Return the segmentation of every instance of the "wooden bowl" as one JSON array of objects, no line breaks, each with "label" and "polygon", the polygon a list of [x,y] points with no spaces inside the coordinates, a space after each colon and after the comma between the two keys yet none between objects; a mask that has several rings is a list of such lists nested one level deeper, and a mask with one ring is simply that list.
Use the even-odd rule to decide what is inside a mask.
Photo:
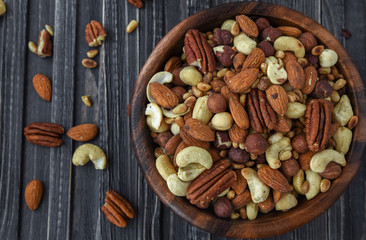
[{"label": "wooden bowl", "polygon": [[[241,3],[231,3],[218,6],[202,11],[184,20],[171,30],[158,44],[152,52],[141,71],[135,86],[131,103],[131,111],[130,118],[132,140],[139,165],[147,181],[163,203],[179,216],[188,222],[206,231],[223,236],[237,238],[263,238],[283,234],[309,222],[317,217],[329,208],[343,193],[357,172],[360,165],[365,146],[365,131],[366,127],[365,114],[366,103],[365,98],[365,88],[358,72],[344,48],[330,32],[313,20],[294,10],[281,6],[264,3],[252,2],[243,2]],[[309,201],[301,200],[297,206],[287,212],[278,212],[274,211],[268,214],[261,214],[256,220],[239,220],[221,219],[215,216],[212,210],[201,210],[192,205],[184,197],[175,197],[168,189],[166,183],[161,177],[155,167],[154,147],[145,120],[144,111],[147,103],[146,92],[147,83],[155,73],[162,70],[166,61],[172,56],[181,54],[184,36],[188,29],[198,29],[204,32],[220,26],[225,20],[234,18],[238,14],[245,14],[251,16],[262,16],[268,18],[273,25],[285,25],[296,26],[305,31],[312,32],[323,45],[336,51],[339,57],[337,67],[348,81],[348,89],[355,113],[359,118],[359,123],[353,131],[353,142],[347,157],[347,166],[343,168],[341,176],[333,182],[328,192],[319,194],[316,198]]]}]

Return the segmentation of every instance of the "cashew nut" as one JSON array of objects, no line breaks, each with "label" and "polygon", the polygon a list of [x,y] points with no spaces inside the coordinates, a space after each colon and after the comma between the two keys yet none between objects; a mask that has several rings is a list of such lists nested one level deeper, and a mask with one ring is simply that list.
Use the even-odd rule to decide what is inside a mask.
[{"label": "cashew nut", "polygon": [[293,183],[294,189],[295,189],[297,193],[304,195],[306,194],[302,191],[302,186],[305,180],[305,175],[303,170],[301,169],[300,169],[297,174],[293,177]]},{"label": "cashew nut", "polygon": [[267,69],[267,75],[272,84],[283,84],[287,79],[287,73],[283,66],[279,64],[277,59],[275,57],[271,56],[267,58],[266,59],[265,63],[266,62],[268,66]]},{"label": "cashew nut", "polygon": [[207,105],[208,95],[204,96],[197,99],[192,113],[192,118],[198,119],[206,124],[209,122],[213,114],[208,108]]},{"label": "cashew nut", "polygon": [[346,127],[339,127],[333,137],[336,146],[335,146],[337,151],[343,153],[345,156],[349,150],[350,145],[352,140],[352,131]]},{"label": "cashew nut", "polygon": [[254,203],[258,203],[262,202],[266,200],[270,192],[270,191],[269,187],[264,184],[259,178],[257,173],[258,172],[253,169],[249,168],[242,168],[241,173],[246,180],[250,191],[252,200]]},{"label": "cashew nut", "polygon": [[148,103],[144,114],[148,116],[146,120],[146,121],[151,131],[156,132],[160,132],[162,125],[165,129],[164,122],[167,127],[167,125],[163,120],[163,116],[161,108],[155,103]]},{"label": "cashew nut", "polygon": [[274,43],[274,47],[276,51],[293,51],[296,57],[299,58],[303,58],[305,55],[305,49],[302,43],[297,39],[293,37],[286,36],[282,36],[278,38],[277,38]]},{"label": "cashew nut", "polygon": [[254,48],[256,47],[257,43],[246,35],[245,33],[241,32],[240,34],[234,37],[234,46],[236,47],[237,51],[246,54],[244,55],[249,55]]},{"label": "cashew nut", "polygon": [[319,56],[319,60],[320,66],[324,68],[326,67],[330,67],[334,66],[337,62],[338,60],[338,56],[336,52],[334,50],[330,49],[324,49],[320,55]]},{"label": "cashew nut", "polygon": [[165,181],[166,181],[168,177],[172,174],[177,173],[173,165],[172,164],[171,159],[166,155],[160,155],[156,160],[156,167],[159,173]]},{"label": "cashew nut", "polygon": [[298,102],[290,102],[289,101],[287,110],[285,114],[285,117],[292,119],[297,119],[305,115],[306,107],[306,105]]},{"label": "cashew nut", "polygon": [[211,156],[209,152],[206,150],[202,148],[194,146],[190,146],[186,148],[185,148],[178,153],[176,157],[176,164],[180,167],[185,167],[190,164],[193,163],[197,163],[201,165],[207,169],[209,169],[212,167],[213,161]]},{"label": "cashew nut", "polygon": [[279,201],[275,204],[275,209],[278,211],[287,211],[292,208],[296,206],[298,202],[296,198],[293,194],[289,193],[284,193],[281,197]]},{"label": "cashew nut", "polygon": [[228,20],[227,20],[224,22],[223,23],[221,26],[221,29],[224,30],[231,31],[232,25],[234,24],[235,20],[230,19]]},{"label": "cashew nut", "polygon": [[317,173],[314,172],[310,169],[309,169],[305,171],[306,175],[306,179],[309,183],[309,189],[307,193],[305,195],[308,200],[309,200],[317,196],[320,191],[321,176]]},{"label": "cashew nut", "polygon": [[247,217],[249,220],[253,220],[257,217],[258,213],[258,204],[253,202],[251,202],[246,205],[246,211]]},{"label": "cashew nut", "polygon": [[179,76],[182,81],[186,84],[192,86],[197,86],[198,83],[202,81],[202,76],[200,72],[194,67],[195,66],[199,67],[201,67],[201,65],[200,60],[195,63],[190,64],[194,66],[190,66],[183,68],[180,72]]},{"label": "cashew nut", "polygon": [[189,185],[190,187],[191,182],[184,182],[179,179],[176,173],[172,174],[167,178],[167,185],[172,194],[176,195],[181,197],[186,196]]},{"label": "cashew nut", "polygon": [[[188,113],[190,110],[183,102],[182,104],[178,104],[177,106],[170,110],[166,110],[165,108],[161,107],[163,115],[170,118],[176,118],[180,116],[182,116]],[[178,110],[180,108],[184,110]]]},{"label": "cashew nut", "polygon": [[270,167],[274,169],[278,169],[281,165],[281,162],[279,158],[279,155],[283,152],[292,150],[292,147],[290,138],[286,137],[282,137],[281,139],[276,142],[272,143],[267,149],[265,153],[266,158],[268,163]]},{"label": "cashew nut", "polygon": [[272,135],[268,138],[268,142],[271,144],[273,144],[279,141],[283,138],[283,134],[280,132],[278,132]]},{"label": "cashew nut", "polygon": [[107,160],[106,156],[103,150],[99,147],[93,144],[91,144],[87,143],[80,146],[76,149],[73,155],[72,161],[74,165],[79,166],[79,165],[83,166],[84,165],[90,160],[92,161],[95,167],[95,169],[105,169]]},{"label": "cashew nut", "polygon": [[311,158],[310,162],[310,166],[311,170],[317,173],[319,173],[323,172],[326,168],[327,164],[332,161],[341,165],[341,166],[345,166],[346,165],[346,161],[343,153],[339,153],[339,152],[332,149],[327,149],[317,153]]},{"label": "cashew nut", "polygon": [[155,82],[162,84],[168,83],[172,82],[173,78],[173,76],[170,72],[164,71],[160,72],[159,72],[154,75],[153,76],[150,80],[147,86],[146,91],[147,99],[152,103],[156,103],[156,102],[151,95],[150,90],[150,83]]},{"label": "cashew nut", "polygon": [[203,166],[197,163],[191,163],[184,167],[179,167],[178,172],[178,177],[183,181],[189,181],[193,180],[199,176],[202,172],[206,170],[207,169]]},{"label": "cashew nut", "polygon": [[343,95],[337,105],[334,107],[332,115],[334,121],[338,123],[342,126],[345,126],[353,115],[354,115],[352,107],[350,101],[349,97],[347,95]]}]

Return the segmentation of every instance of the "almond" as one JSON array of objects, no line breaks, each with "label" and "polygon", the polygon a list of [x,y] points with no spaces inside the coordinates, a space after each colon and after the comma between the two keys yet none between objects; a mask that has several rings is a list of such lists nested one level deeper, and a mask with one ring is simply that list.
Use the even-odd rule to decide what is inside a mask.
[{"label": "almond", "polygon": [[286,113],[288,106],[288,98],[285,90],[282,86],[278,85],[273,85],[266,89],[266,96],[268,101],[272,107],[275,112],[282,116]]},{"label": "almond", "polygon": [[280,199],[282,195],[282,193],[278,191],[274,190],[273,191],[273,199],[276,204]]},{"label": "almond", "polygon": [[35,179],[29,182],[25,189],[25,200],[27,205],[30,210],[36,210],[38,207],[42,198],[43,190],[43,186],[41,181]]},{"label": "almond", "polygon": [[291,187],[286,178],[280,171],[276,169],[272,169],[270,166],[267,165],[262,167],[258,170],[258,176],[261,181],[268,186],[277,191],[285,193],[291,191]]},{"label": "almond", "polygon": [[299,157],[299,161],[301,169],[305,171],[309,169],[310,169],[310,163],[311,159],[315,154],[315,152],[308,151],[307,153],[300,154]]},{"label": "almond", "polygon": [[232,199],[233,208],[236,210],[237,210],[243,207],[248,204],[248,203],[252,201],[251,196],[251,194],[249,190],[245,190],[244,192],[234,197],[236,198]]},{"label": "almond", "polygon": [[290,85],[295,89],[301,89],[304,87],[305,83],[305,74],[303,69],[301,65],[296,61],[289,61],[285,66],[285,67]]},{"label": "almond", "polygon": [[36,74],[33,78],[33,85],[36,91],[41,98],[47,101],[49,101],[51,100],[52,90],[51,83],[48,77],[43,74]]},{"label": "almond", "polygon": [[318,73],[315,67],[313,66],[309,66],[304,69],[305,79],[305,83],[303,89],[302,87],[302,92],[305,94],[309,94],[312,92],[315,87],[317,80],[318,77]]},{"label": "almond", "polygon": [[289,125],[289,124],[284,116],[278,115],[277,116],[277,122],[275,124],[274,129],[279,132],[289,132],[291,129]]},{"label": "almond", "polygon": [[248,68],[241,71],[241,72],[226,80],[228,86],[233,92],[238,93],[243,93],[251,87],[251,86],[257,78],[258,73],[260,69],[252,68]]},{"label": "almond", "polygon": [[236,16],[236,22],[238,22],[239,26],[243,32],[247,34],[249,36],[253,37],[257,37],[259,32],[258,29],[258,28],[254,21],[248,17],[244,15],[240,15]]},{"label": "almond", "polygon": [[96,125],[94,124],[80,124],[82,125],[75,126],[71,128],[68,130],[67,135],[72,139],[78,141],[87,141],[91,140],[97,135],[98,131],[98,129]]},{"label": "almond", "polygon": [[295,38],[299,38],[302,33],[303,32],[299,29],[295,27],[287,26],[281,26],[277,27],[280,31],[281,29],[282,35],[293,37]]},{"label": "almond", "polygon": [[180,135],[176,135],[174,136],[166,143],[165,148],[164,150],[167,155],[173,155],[175,152],[177,148],[182,141],[182,137],[181,139]]},{"label": "almond", "polygon": [[174,94],[174,92],[164,85],[156,82],[153,82],[149,84],[151,94],[153,98],[154,98],[158,105],[162,106],[162,107],[170,109],[178,105],[179,101],[178,97]]},{"label": "almond", "polygon": [[241,169],[238,169],[233,171],[237,172],[236,173],[237,177],[236,181],[232,184],[231,188],[235,191],[236,195],[239,195],[244,192],[245,188],[246,190],[247,182],[246,180],[241,173]]},{"label": "almond", "polygon": [[214,141],[215,139],[215,135],[213,131],[207,125],[198,119],[190,118],[186,120],[185,125],[185,129],[190,136],[198,140],[206,142]]},{"label": "almond", "polygon": [[230,98],[229,103],[229,107],[233,118],[236,124],[241,128],[245,129],[249,128],[249,119],[247,113],[244,108],[237,99],[233,98]]},{"label": "almond", "polygon": [[259,69],[261,64],[264,62],[265,62],[265,54],[263,50],[259,48],[254,48],[248,56],[244,62],[242,69],[251,68],[257,68]]},{"label": "almond", "polygon": [[239,143],[244,143],[245,139],[248,134],[248,130],[246,129],[240,128],[235,122],[229,130],[229,135],[232,142]]}]

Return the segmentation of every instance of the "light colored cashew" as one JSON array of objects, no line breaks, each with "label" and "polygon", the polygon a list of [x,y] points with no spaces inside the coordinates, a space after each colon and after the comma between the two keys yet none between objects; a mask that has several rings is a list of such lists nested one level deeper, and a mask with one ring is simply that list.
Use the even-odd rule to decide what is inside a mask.
[{"label": "light colored cashew", "polygon": [[253,169],[249,168],[242,168],[241,173],[246,180],[250,191],[252,200],[254,203],[258,203],[262,202],[266,200],[268,196],[270,191],[269,187],[264,184],[259,178],[257,173],[258,172]]},{"label": "light colored cashew", "polygon": [[90,160],[92,161],[95,167],[95,169],[105,169],[106,167],[107,159],[105,154],[103,150],[99,147],[93,144],[91,144],[87,143],[80,146],[76,149],[73,155],[72,161],[74,165],[79,166],[79,165],[83,166],[84,165]]},{"label": "light colored cashew", "polygon": [[346,165],[346,161],[343,153],[339,153],[338,151],[331,149],[327,149],[317,153],[311,158],[310,162],[310,166],[311,170],[317,173],[319,173],[323,172],[326,168],[327,164],[332,161],[341,165],[341,166],[345,166]]},{"label": "light colored cashew", "polygon": [[308,200],[312,199],[313,198],[319,194],[320,190],[321,176],[317,173],[314,172],[310,169],[309,169],[305,171],[306,177],[306,179],[309,183],[309,189],[307,193],[305,195]]},{"label": "light colored cashew", "polygon": [[151,131],[158,132],[161,127],[165,122],[163,120],[163,116],[161,108],[155,103],[148,103],[144,114],[148,116],[146,120],[149,127]]},{"label": "light colored cashew", "polygon": [[173,165],[172,164],[170,157],[169,157],[166,155],[162,155],[157,158],[155,163],[156,165],[156,167],[159,173],[165,181],[166,181],[168,177],[172,174],[176,174],[177,173]]},{"label": "light colored cashew", "polygon": [[[182,116],[188,113],[190,110],[183,102],[182,104],[178,104],[177,106],[170,110],[164,109],[166,108],[161,107],[163,115],[170,118],[176,118],[180,116]],[[176,110],[179,108],[184,108],[184,111],[180,111]]]},{"label": "light colored cashew", "polygon": [[279,141],[276,142],[271,144],[267,149],[265,153],[266,159],[270,167],[274,169],[278,169],[281,165],[281,160],[280,162],[279,156],[281,152],[290,151],[292,150],[292,147],[290,138],[286,137],[282,137]]},{"label": "light colored cashew", "polygon": [[189,66],[182,69],[180,72],[179,76],[182,81],[186,84],[192,86],[197,86],[198,83],[202,81],[202,76],[200,72],[194,67],[195,66],[199,67],[201,67],[201,65],[200,61],[197,61],[197,64],[193,63],[190,65],[194,65],[194,66]]},{"label": "light colored cashew", "polygon": [[175,135],[176,135],[180,133],[180,128],[178,124],[174,122],[170,127],[170,129],[174,136]]},{"label": "light colored cashew", "polygon": [[225,131],[230,129],[232,125],[233,121],[233,119],[230,113],[226,112],[219,112],[221,113],[217,113],[213,116],[211,121],[212,125],[213,128],[220,131]]},{"label": "light colored cashew", "polygon": [[274,47],[276,51],[290,51],[294,52],[295,56],[298,58],[303,58],[305,55],[305,49],[302,43],[297,39],[293,37],[286,36],[282,36],[278,38],[277,38],[274,43]]},{"label": "light colored cashew", "polygon": [[293,194],[289,193],[284,193],[281,197],[279,201],[275,204],[275,209],[278,211],[287,211],[292,208],[296,206],[298,202],[296,198]]},{"label": "light colored cashew", "polygon": [[201,165],[207,169],[209,169],[212,167],[213,161],[211,156],[209,152],[206,150],[202,148],[194,146],[190,146],[186,148],[185,148],[178,153],[176,157],[176,164],[180,167],[185,167],[190,164],[193,163],[197,163]]},{"label": "light colored cashew", "polygon": [[256,219],[256,218],[258,214],[258,204],[253,202],[251,202],[246,205],[246,211],[247,217],[249,220],[253,220]]},{"label": "light colored cashew", "polygon": [[289,102],[288,104],[288,108],[285,114],[285,117],[292,119],[297,119],[305,115],[306,107],[306,105],[298,102]]},{"label": "light colored cashew", "polygon": [[254,48],[256,47],[257,43],[246,35],[245,33],[241,32],[240,34],[234,37],[234,46],[236,47],[237,51],[246,54],[244,55],[249,55]]},{"label": "light colored cashew", "polygon": [[297,193],[304,195],[306,194],[302,191],[302,186],[305,180],[305,175],[303,170],[301,169],[300,169],[297,174],[293,177],[293,183],[294,189],[295,189]]},{"label": "light colored cashew", "polygon": [[337,54],[334,50],[330,49],[324,49],[320,55],[319,56],[319,60],[320,66],[324,68],[328,67],[332,67],[333,66],[337,63],[338,59],[338,55]]},{"label": "light colored cashew", "polygon": [[231,30],[233,23],[234,25],[235,20],[230,19],[225,21],[224,21],[222,25],[221,24],[221,29],[224,30],[232,31]]},{"label": "light colored cashew", "polygon": [[345,126],[353,115],[354,115],[350,100],[348,96],[347,95],[343,95],[338,103],[334,108],[332,113],[333,121],[337,122],[338,123],[342,126]]},{"label": "light colored cashew", "polygon": [[169,72],[165,71],[161,71],[161,72],[156,73],[150,80],[147,86],[146,91],[147,99],[152,103],[156,103],[155,99],[151,96],[150,89],[150,83],[155,82],[162,84],[168,83],[172,82],[173,78],[173,75]]},{"label": "light colored cashew", "polygon": [[278,132],[274,134],[269,137],[268,140],[269,144],[273,144],[279,141],[283,138],[283,134],[280,132]]},{"label": "light colored cashew", "polygon": [[268,66],[267,69],[267,75],[272,84],[283,84],[287,79],[287,73],[285,69],[280,65],[275,57],[271,56],[272,57],[266,58],[266,62]]},{"label": "light colored cashew", "polygon": [[346,127],[339,127],[333,137],[336,146],[335,147],[337,151],[343,153],[345,156],[349,150],[350,145],[352,140],[352,131]]},{"label": "light colored cashew", "polygon": [[177,175],[178,174],[171,174],[167,179],[167,185],[169,189],[174,195],[179,196],[181,197],[186,196],[189,185],[190,187],[191,182],[184,182],[179,179]]},{"label": "light colored cashew", "polygon": [[183,181],[191,181],[198,177],[202,172],[206,170],[207,169],[203,166],[197,163],[191,163],[184,167],[179,167],[178,172],[178,177]]},{"label": "light colored cashew", "polygon": [[208,124],[208,123],[213,115],[213,113],[208,109],[207,105],[208,95],[204,96],[197,99],[192,113],[192,118],[194,118],[199,120],[206,124]]}]

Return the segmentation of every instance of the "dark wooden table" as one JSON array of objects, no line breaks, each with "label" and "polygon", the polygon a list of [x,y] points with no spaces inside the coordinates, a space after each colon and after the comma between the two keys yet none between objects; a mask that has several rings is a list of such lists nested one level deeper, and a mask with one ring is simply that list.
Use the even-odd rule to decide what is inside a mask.
[{"label": "dark wooden table", "polygon": [[[82,0],[78,1],[64,0],[6,0],[7,10],[5,15],[0,17],[0,239],[198,239],[223,239],[192,226],[179,218],[161,203],[147,184],[138,167],[130,142],[127,108],[138,73],[151,51],[164,34],[185,18],[203,9],[231,1],[225,0],[160,0],[148,0],[143,9],[135,9],[124,0]],[[270,2],[280,4],[293,8],[313,18],[331,31],[347,49],[363,77],[366,73],[366,0],[303,0],[299,1],[279,0]],[[294,231],[272,239],[366,239],[366,167],[363,163],[357,175],[346,192],[328,211],[312,222]],[[108,155],[107,170],[95,170],[91,162],[83,167],[72,166],[71,157],[76,147],[80,145],[65,136],[62,147],[49,149],[28,143],[23,136],[23,127],[34,121],[56,122],[68,129],[75,125],[83,123],[96,123],[99,127],[100,133],[93,143],[102,147]],[[127,229],[120,229],[109,223],[99,209],[104,202],[105,194],[108,189],[115,189],[127,198],[136,209],[136,218],[128,223]],[[96,69],[86,69],[80,64],[89,48],[86,43],[84,33],[85,25],[92,19],[100,21],[108,33],[107,39],[96,59],[99,65]],[[30,52],[27,46],[28,40],[37,41],[38,34],[45,24],[51,25],[55,31],[53,57],[42,59]],[[24,188],[31,179],[40,179],[44,184],[44,195],[40,207],[35,211],[29,211],[24,200]],[[53,94],[51,103],[44,101],[36,93],[32,84],[32,77],[37,73],[44,73],[51,78]],[[131,19],[138,19],[139,28],[131,34],[126,34],[125,27]],[[89,109],[81,101],[81,95],[90,95],[94,105]],[[347,40],[342,34],[342,28],[348,29],[353,35]]]}]

